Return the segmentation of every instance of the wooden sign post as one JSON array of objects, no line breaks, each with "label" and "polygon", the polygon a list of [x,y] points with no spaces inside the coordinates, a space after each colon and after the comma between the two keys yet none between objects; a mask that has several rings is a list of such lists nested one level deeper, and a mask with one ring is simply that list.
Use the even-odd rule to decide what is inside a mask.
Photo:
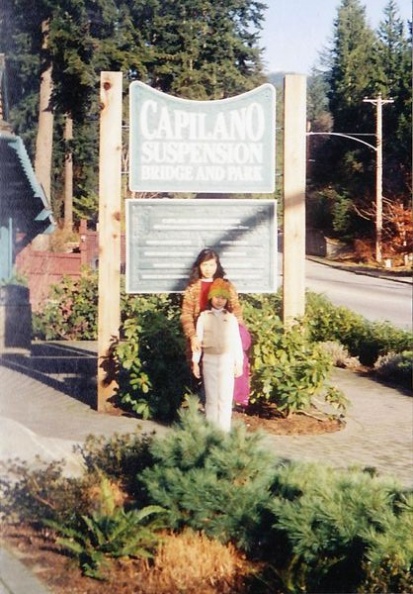
[{"label": "wooden sign post", "polygon": [[283,248],[283,320],[285,328],[291,325],[296,318],[305,314],[305,197],[306,175],[306,75],[286,75],[284,79],[284,209]]},{"label": "wooden sign post", "polygon": [[110,408],[108,401],[114,394],[116,387],[116,377],[111,366],[110,349],[113,340],[119,338],[120,318],[120,274],[121,252],[121,163],[122,141],[122,72],[101,72],[100,99],[101,103],[100,126],[99,189],[99,245],[98,316],[98,357],[97,386],[97,411],[104,412]]}]

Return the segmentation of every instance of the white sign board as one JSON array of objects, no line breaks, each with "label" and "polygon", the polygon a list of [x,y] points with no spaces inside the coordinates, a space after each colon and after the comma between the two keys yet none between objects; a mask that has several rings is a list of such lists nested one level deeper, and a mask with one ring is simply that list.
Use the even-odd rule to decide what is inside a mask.
[{"label": "white sign board", "polygon": [[209,101],[196,101],[177,98],[158,91],[140,82],[133,82],[130,86],[130,170],[129,185],[131,191],[221,193],[272,193],[275,189],[275,90],[272,84],[267,83],[253,90],[232,98]]}]

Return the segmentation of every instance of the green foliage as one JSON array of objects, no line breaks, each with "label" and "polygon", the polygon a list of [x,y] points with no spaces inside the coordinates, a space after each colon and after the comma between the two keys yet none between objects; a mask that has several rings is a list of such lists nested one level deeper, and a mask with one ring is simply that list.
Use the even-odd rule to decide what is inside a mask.
[{"label": "green foliage", "polygon": [[412,591],[413,547],[413,495],[408,493],[395,502],[392,510],[383,510],[383,516],[381,516],[381,522],[384,528],[375,530],[370,526],[366,532],[366,539],[368,543],[368,549],[363,566],[363,570],[366,576],[364,583],[358,588],[358,592],[382,594],[390,594],[394,592],[407,592]]},{"label": "green foliage", "polygon": [[137,488],[136,478],[144,469],[153,465],[153,458],[150,452],[150,446],[154,435],[122,434],[108,438],[90,435],[86,438],[85,443],[77,448],[77,452],[81,455],[86,475],[92,477],[103,475],[119,483],[132,501],[139,502],[142,506],[146,501],[146,494]]},{"label": "green foliage", "polygon": [[147,522],[147,518],[155,514],[161,514],[165,512],[160,506],[148,506],[140,510],[134,509],[126,511],[116,503],[110,482],[106,477],[102,477],[100,484],[101,495],[98,508],[89,515],[81,515],[75,527],[71,524],[61,524],[55,521],[48,521],[47,525],[63,536],[56,541],[60,546],[78,558],[81,567],[85,575],[98,579],[102,579],[101,566],[105,566],[107,558],[132,557],[148,558],[152,556],[158,540],[155,532],[163,525],[158,521]]},{"label": "green foliage", "polygon": [[391,352],[398,353],[413,349],[413,338],[411,333],[398,329],[386,322],[370,322],[360,315],[343,306],[335,306],[324,296],[308,292],[306,306],[306,324],[312,341],[320,342],[337,341],[347,348],[351,355],[358,357],[362,364],[372,366],[379,356]]},{"label": "green foliage", "polygon": [[18,272],[19,271],[13,271],[12,275],[8,278],[7,279],[3,278],[0,279],[0,288],[3,287],[12,286],[14,285],[27,287],[28,285],[28,281],[26,277]]},{"label": "green foliage", "polygon": [[[401,20],[397,2],[389,0],[383,10],[383,17],[376,31],[372,30],[366,17],[366,9],[361,0],[341,0],[337,7],[329,48],[323,52],[322,63],[323,68],[310,81],[309,117],[314,131],[331,132],[350,135],[361,140],[365,134],[365,140],[374,147],[374,135],[376,106],[362,101],[366,97],[375,100],[380,92],[384,100],[391,98],[394,102],[388,105],[384,104],[382,130],[385,147],[383,153],[383,180],[384,194],[390,201],[402,195],[405,204],[410,204],[411,198],[412,118],[411,51],[411,32],[409,24]],[[310,149],[312,164],[310,174],[312,187],[324,196],[337,194],[337,201],[316,200],[317,206],[325,205],[327,209],[319,218],[311,203],[307,213],[313,226],[323,229],[329,234],[336,233],[343,240],[374,237],[374,223],[357,215],[357,211],[369,209],[375,194],[375,160],[372,148],[349,138],[324,135],[310,137]],[[324,94],[328,99],[328,118],[321,119],[313,105],[312,87],[315,86],[319,105],[323,105],[322,82],[326,87]],[[340,199],[345,194],[346,200]]]},{"label": "green foliage", "polygon": [[75,340],[80,338],[84,340],[97,340],[97,272],[88,269],[84,269],[79,279],[63,278],[59,284],[53,285],[50,299],[45,305],[41,313],[33,313],[33,332],[35,337],[47,340],[56,339]]},{"label": "green foliage", "polygon": [[34,468],[27,462],[18,460],[10,461],[7,470],[7,477],[0,479],[0,485],[2,496],[2,511],[8,519],[37,524],[45,520],[51,520],[63,524],[73,523],[76,517],[91,513],[93,504],[90,499],[90,493],[103,476],[120,485],[125,492],[129,502],[138,502],[142,505],[146,503],[145,496],[142,490],[138,490],[135,478],[144,469],[153,465],[153,458],[149,451],[153,435],[124,434],[109,438],[89,435],[82,446],[76,446],[75,450],[79,455],[85,471],[83,476],[75,477],[66,476],[64,469],[64,462],[41,463],[40,458]]},{"label": "green foliage", "polygon": [[[333,358],[321,343],[336,342],[346,348],[351,356],[359,358],[361,364],[372,366],[379,357],[391,352],[396,353],[413,350],[413,337],[387,323],[373,323],[344,307],[336,307],[324,296],[307,293],[306,318],[285,331],[280,318],[281,293],[273,295],[242,295],[245,320],[253,338],[250,354],[251,370],[251,403],[255,403],[258,407],[273,403],[283,415],[311,408],[313,395],[326,391],[330,400],[338,409],[345,410],[345,402],[339,392],[329,387],[328,380]],[[156,418],[163,421],[172,421],[186,396],[194,391],[194,383],[186,358],[186,346],[180,323],[180,296],[175,294],[123,296],[121,304],[121,340],[113,344],[113,353],[118,372],[118,388],[117,397],[120,404],[145,418]],[[96,273],[86,270],[78,281],[66,279],[54,289],[53,300],[47,304],[41,314],[34,314],[35,337],[49,339],[96,339],[97,277]],[[405,377],[403,362],[395,379]]]},{"label": "green foliage", "polygon": [[139,478],[147,490],[151,501],[168,509],[171,529],[181,529],[187,526],[225,542],[232,541],[243,549],[252,550],[263,536],[264,508],[268,504],[270,493],[269,488],[274,474],[274,457],[263,447],[258,434],[248,434],[244,426],[236,426],[230,434],[225,434],[206,422],[196,408],[196,403],[190,403],[189,408],[181,413],[179,425],[165,437],[159,440],[154,440],[151,452],[155,459],[155,465],[142,473]]},{"label": "green foliage", "polygon": [[[229,435],[208,424],[198,411],[196,402],[191,400],[181,413],[179,423],[164,436],[145,438],[134,436],[116,436],[110,440],[90,437],[81,451],[85,464],[85,475],[77,479],[65,478],[61,464],[52,464],[34,471],[26,464],[14,464],[6,470],[8,478],[1,481],[3,520],[33,522],[38,526],[51,526],[60,536],[59,541],[63,549],[78,560],[85,574],[104,580],[110,571],[111,559],[118,557],[150,557],[156,549],[159,529],[181,530],[191,528],[225,542],[232,541],[271,575],[282,581],[284,588],[274,588],[274,577],[258,591],[265,593],[273,592],[318,594],[323,593],[391,594],[412,592],[413,548],[413,494],[391,480],[378,478],[372,471],[353,469],[335,470],[324,465],[281,461],[274,456],[262,435],[246,433],[244,426],[236,426]],[[139,502],[134,498],[134,493],[140,494]],[[49,530],[49,539],[55,534]]]},{"label": "green foliage", "polygon": [[[150,1],[142,0],[79,0],[75,2],[38,0],[35,5],[30,0],[4,0],[0,17],[0,52],[6,55],[8,80],[14,83],[8,87],[11,110],[10,120],[17,132],[30,142],[30,152],[33,157],[36,130],[39,84],[45,65],[52,64],[53,92],[51,109],[57,122],[67,113],[74,118],[74,194],[77,198],[77,211],[84,213],[94,206],[89,198],[83,208],[80,202],[91,194],[98,185],[97,175],[98,99],[96,84],[102,71],[120,71],[130,80],[137,79],[165,92],[193,99],[221,99],[253,88],[264,81],[263,69],[260,57],[259,40],[265,5],[257,0],[232,0],[218,5],[211,0]],[[62,187],[64,163],[64,147],[58,129],[54,145],[54,191],[51,201],[55,210]],[[49,29],[47,49],[43,43],[42,25],[47,21]]]},{"label": "green foliage", "polygon": [[185,343],[180,324],[180,302],[175,295],[156,295],[152,296],[136,296],[125,304],[124,314],[126,318],[123,327],[124,339],[115,347],[115,353],[120,369],[118,396],[121,403],[129,407],[144,418],[153,417],[163,420],[170,420],[175,418],[177,410],[183,401],[185,394],[189,392],[192,379],[185,355]]},{"label": "green foliage", "polygon": [[210,0],[182,0],[178,3],[169,0],[165,2],[136,2],[130,13],[135,27],[140,31],[140,48],[148,58],[144,65],[146,69],[145,76],[141,76],[141,80],[148,80],[162,91],[194,99],[220,99],[254,87],[263,79],[258,47],[259,32],[263,18],[264,4],[255,0],[229,0],[224,5],[218,5]]},{"label": "green foliage", "polygon": [[[378,583],[378,577],[383,578],[382,569],[389,563],[392,569],[383,592],[390,592],[390,583],[407,582],[413,563],[413,544],[411,495],[403,495],[395,484],[381,480],[359,471],[334,471],[320,466],[298,464],[280,470],[277,477],[276,493],[271,505],[275,520],[273,526],[279,542],[279,557],[272,560],[278,569],[288,592],[355,592],[360,585]],[[360,588],[359,592],[369,592]]]},{"label": "green foliage", "polygon": [[310,408],[313,396],[324,388],[332,365],[331,357],[320,346],[309,341],[301,324],[296,324],[286,331],[276,311],[279,298],[274,299],[270,296],[246,296],[243,302],[247,324],[253,336],[253,343],[250,354],[251,364],[251,402],[267,402],[276,404],[278,410],[287,416],[292,413]]}]

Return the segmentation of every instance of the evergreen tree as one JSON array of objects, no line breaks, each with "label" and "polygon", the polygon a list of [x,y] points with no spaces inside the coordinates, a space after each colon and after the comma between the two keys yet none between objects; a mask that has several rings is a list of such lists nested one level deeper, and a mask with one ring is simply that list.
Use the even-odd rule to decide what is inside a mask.
[{"label": "evergreen tree", "polygon": [[[334,123],[334,132],[349,134],[373,134],[375,130],[371,115],[362,100],[375,91],[376,67],[374,58],[375,36],[366,21],[365,9],[358,0],[341,0],[334,26],[334,39],[331,54],[331,65],[327,78],[329,86],[329,105]],[[370,150],[350,140],[346,141],[341,138],[331,140],[332,150],[329,161],[337,181],[346,189],[352,186],[355,193],[374,193],[374,155]],[[374,141],[373,135],[370,140]]]},{"label": "evergreen tree", "polygon": [[411,186],[412,136],[411,132],[412,126],[412,92],[411,77],[412,63],[411,40],[408,40],[405,30],[405,25],[400,16],[395,0],[389,0],[384,10],[384,18],[379,25],[376,55],[381,69],[381,77],[378,90],[382,93],[384,98],[392,98],[394,103],[386,108],[383,118],[383,133],[384,147],[383,152],[384,190],[387,197],[409,196]]},{"label": "evergreen tree", "polygon": [[[311,189],[317,189],[322,199],[312,193],[311,200],[323,202],[323,220],[327,227],[324,232],[338,234],[341,238],[373,235],[374,223],[361,219],[356,213],[358,207],[370,207],[376,192],[375,178],[376,160],[373,150],[375,146],[376,116],[374,109],[362,101],[366,97],[374,99],[381,93],[384,99],[391,97],[396,101],[383,109],[383,188],[385,197],[408,197],[407,189],[411,183],[411,45],[405,37],[403,24],[398,16],[397,6],[394,0],[389,0],[384,13],[384,20],[376,33],[368,26],[364,7],[359,0],[341,0],[334,23],[333,42],[328,54],[324,54],[326,70],[325,77],[330,112],[333,123],[332,132],[351,135],[370,144],[372,148],[365,146],[356,140],[339,137],[314,137],[310,139],[311,175]],[[309,113],[314,132],[320,129],[314,111]],[[310,103],[318,89],[312,84],[309,93]],[[331,204],[325,208],[325,200]],[[342,219],[337,220],[337,211]],[[323,123],[328,125],[328,117]]]},{"label": "evergreen tree", "polygon": [[[82,197],[97,191],[97,150],[99,73],[103,70],[122,71],[128,79],[139,79],[163,91],[184,97],[200,99],[229,97],[252,88],[264,81],[258,41],[265,5],[258,0],[140,0],[40,0],[34,3],[29,0],[3,0],[4,10],[0,17],[0,52],[5,52],[9,77],[15,83],[10,99],[12,109],[10,120],[16,131],[30,141],[29,151],[34,155],[34,132],[37,128],[37,109],[43,58],[42,50],[41,25],[47,21],[50,33],[47,57],[53,79],[52,109],[55,116],[55,171],[54,203],[63,197],[62,183],[65,157],[68,147],[73,151],[74,193],[78,200],[75,211],[80,212]],[[74,119],[74,139],[69,144],[63,141],[64,117]]]},{"label": "evergreen tree", "polygon": [[147,63],[147,79],[143,81],[163,91],[184,97],[202,99],[208,98],[221,99],[252,88],[263,81],[262,68],[258,40],[265,4],[256,0],[228,0],[224,1],[198,0],[140,0],[135,2],[131,11],[133,21],[142,33],[142,43],[149,55]]},{"label": "evergreen tree", "polygon": [[5,54],[7,77],[10,82],[8,89],[8,102],[10,106],[9,118],[15,132],[23,137],[29,153],[34,158],[34,148],[37,129],[40,80],[41,72],[51,64],[47,62],[43,46],[42,23],[46,23],[48,15],[47,6],[41,1],[35,4],[30,2],[25,4],[18,0],[3,0],[0,15],[0,51]]},{"label": "evergreen tree", "polygon": [[366,20],[365,9],[358,0],[342,0],[334,25],[334,35],[333,48],[331,54],[331,68],[328,76],[330,108],[334,118],[334,129],[338,132],[356,131],[354,125],[361,131],[366,124],[365,110],[361,100],[374,89],[374,82],[376,78],[376,67],[374,59],[375,37]]}]

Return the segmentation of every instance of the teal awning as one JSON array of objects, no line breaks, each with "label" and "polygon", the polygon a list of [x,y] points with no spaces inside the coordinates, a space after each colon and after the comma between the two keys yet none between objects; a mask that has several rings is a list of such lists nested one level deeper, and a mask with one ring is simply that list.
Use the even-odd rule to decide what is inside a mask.
[{"label": "teal awning", "polygon": [[43,189],[37,180],[30,160],[21,137],[5,132],[0,132],[0,227],[9,226],[12,219],[14,228],[25,235],[25,243],[30,242],[36,235],[53,231],[55,227],[52,211]]}]

